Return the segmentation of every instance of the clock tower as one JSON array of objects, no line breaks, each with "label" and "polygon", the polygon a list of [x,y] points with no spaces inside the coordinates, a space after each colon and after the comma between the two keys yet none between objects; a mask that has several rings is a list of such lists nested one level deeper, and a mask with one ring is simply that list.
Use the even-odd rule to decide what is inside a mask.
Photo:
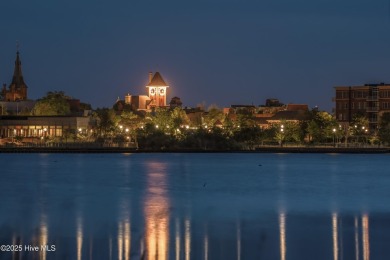
[{"label": "clock tower", "polygon": [[149,83],[145,86],[148,90],[148,95],[151,101],[150,106],[155,107],[164,107],[166,106],[166,102],[167,88],[169,87],[165,82],[159,72],[157,72],[153,75],[152,71],[149,74]]}]

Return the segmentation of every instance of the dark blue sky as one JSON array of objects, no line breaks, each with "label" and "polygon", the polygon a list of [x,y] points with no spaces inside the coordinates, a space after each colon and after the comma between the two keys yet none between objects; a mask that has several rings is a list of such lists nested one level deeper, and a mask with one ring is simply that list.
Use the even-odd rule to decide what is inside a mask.
[{"label": "dark blue sky", "polygon": [[390,82],[390,27],[389,0],[270,0],[266,1],[254,0],[171,0],[107,1],[99,0],[35,1],[0,1],[0,81],[9,84],[11,80],[14,61],[16,40],[20,41],[23,70],[30,98],[39,98],[50,90],[61,90],[96,107],[111,106],[118,96],[123,97],[125,93],[144,94],[148,71],[158,70],[171,87],[169,97],[180,96],[185,106],[192,106],[204,102],[208,105],[215,104],[221,107],[233,104],[264,104],[266,98],[275,97],[286,103],[308,103],[311,108],[316,105],[330,112],[332,107],[333,85],[354,85],[372,82]]}]

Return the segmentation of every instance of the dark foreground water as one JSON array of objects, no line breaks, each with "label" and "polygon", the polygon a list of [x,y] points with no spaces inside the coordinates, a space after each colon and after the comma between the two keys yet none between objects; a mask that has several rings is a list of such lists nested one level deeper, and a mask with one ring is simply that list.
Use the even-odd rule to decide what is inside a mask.
[{"label": "dark foreground water", "polygon": [[2,246],[1,259],[204,259],[390,259],[390,163],[388,155],[292,154],[0,154],[0,242]]}]

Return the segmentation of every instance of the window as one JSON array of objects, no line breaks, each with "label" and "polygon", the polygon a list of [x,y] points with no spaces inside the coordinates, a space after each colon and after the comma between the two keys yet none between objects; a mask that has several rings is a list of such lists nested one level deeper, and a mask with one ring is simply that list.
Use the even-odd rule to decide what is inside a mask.
[{"label": "window", "polygon": [[344,103],[344,109],[348,109],[348,103]]},{"label": "window", "polygon": [[340,121],[343,120],[343,114],[340,113],[339,115],[339,119]]},{"label": "window", "polygon": [[354,102],[351,102],[351,108],[354,109]]}]

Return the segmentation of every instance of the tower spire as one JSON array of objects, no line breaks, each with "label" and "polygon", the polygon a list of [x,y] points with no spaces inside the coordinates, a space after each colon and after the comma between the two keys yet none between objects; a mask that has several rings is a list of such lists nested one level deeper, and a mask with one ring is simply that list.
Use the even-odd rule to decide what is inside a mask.
[{"label": "tower spire", "polygon": [[[19,89],[23,87],[26,87],[26,84],[25,84],[22,72],[21,59],[20,61],[19,51],[17,51],[16,56],[14,71],[13,77],[10,86],[14,85],[15,87],[15,89]],[[17,48],[18,50],[18,47]]]}]

